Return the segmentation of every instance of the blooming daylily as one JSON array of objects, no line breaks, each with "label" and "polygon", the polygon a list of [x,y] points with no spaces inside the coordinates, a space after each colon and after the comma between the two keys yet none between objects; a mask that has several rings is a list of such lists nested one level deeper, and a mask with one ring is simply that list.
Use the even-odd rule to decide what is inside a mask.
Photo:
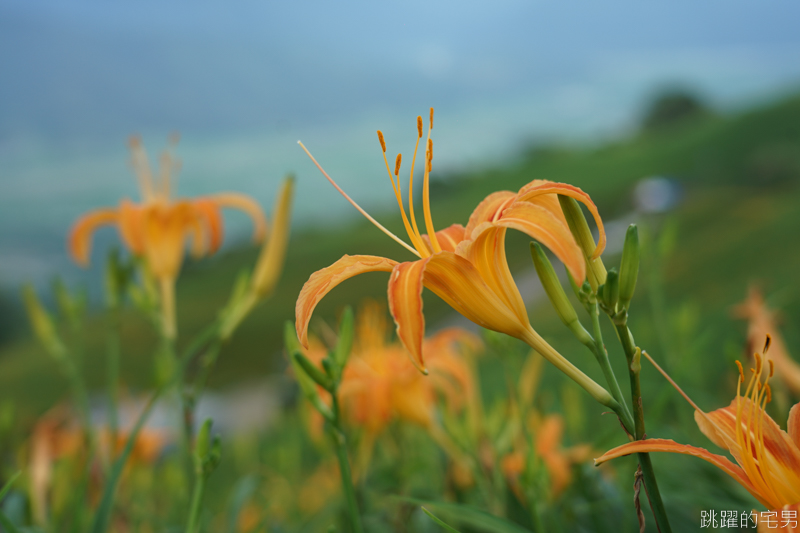
[{"label": "blooming daylily", "polygon": [[430,136],[433,123],[432,107],[425,152],[422,199],[426,234],[421,233],[416,219],[413,202],[414,165],[419,144],[423,136],[423,119],[417,116],[417,136],[409,182],[408,214],[402,198],[399,175],[402,157],[398,154],[393,173],[387,159],[383,133],[378,132],[385,163],[411,245],[385,229],[342,191],[301,143],[302,147],[324,175],[345,198],[375,225],[418,258],[413,261],[399,262],[388,258],[366,255],[344,256],[332,265],[311,275],[301,291],[296,306],[296,331],[301,344],[308,346],[307,329],[311,315],[318,302],[332,289],[345,280],[362,273],[377,271],[391,272],[388,288],[389,307],[397,327],[397,333],[416,366],[424,371],[423,342],[425,325],[421,293],[423,286],[434,292],[462,315],[479,325],[523,340],[589,391],[599,402],[609,405],[612,400],[609,394],[552,348],[530,325],[525,305],[511,275],[506,259],[504,244],[506,229],[512,228],[523,232],[547,246],[566,266],[575,280],[580,284],[586,277],[586,259],[571,234],[558,202],[557,195],[569,196],[584,203],[595,217],[600,233],[600,241],[593,255],[598,257],[605,246],[605,234],[597,209],[587,194],[570,185],[537,180],[526,185],[516,193],[503,191],[490,194],[473,212],[466,227],[456,224],[438,232],[434,231],[429,198],[429,179],[434,148]]},{"label": "blooming daylily", "polygon": [[777,326],[776,313],[766,305],[761,291],[755,286],[750,286],[747,298],[733,309],[734,316],[748,320],[747,341],[747,351],[752,353],[767,334],[771,337],[770,352],[770,357],[774,362],[777,377],[796,395],[800,395],[800,366],[790,355]]},{"label": "blooming daylily", "polygon": [[[342,377],[339,393],[345,418],[352,424],[363,428],[374,437],[394,418],[405,420],[430,429],[434,419],[433,411],[438,395],[442,395],[449,410],[459,411],[476,391],[468,365],[461,355],[462,350],[477,351],[482,343],[474,334],[458,328],[446,329],[424,340],[425,347],[431,354],[429,361],[430,374],[427,379],[418,372],[409,361],[400,343],[389,341],[390,331],[381,306],[374,302],[366,302],[358,312],[353,347]],[[321,342],[312,337],[309,348],[304,354],[318,365],[328,352]]]},{"label": "blooming daylily", "polygon": [[[772,510],[797,509],[800,504],[800,404],[794,405],[789,412],[788,432],[781,429],[778,425],[765,411],[765,406],[771,399],[771,389],[769,383],[774,371],[774,365],[770,359],[763,360],[759,353],[755,353],[755,368],[751,369],[752,374],[743,396],[740,391],[745,379],[741,364],[737,362],[740,373],[736,396],[729,406],[706,413],[694,404],[654,362],[653,363],[690,403],[695,409],[695,419],[702,432],[716,445],[729,451],[736,463],[723,456],[714,454],[704,449],[679,443],[666,439],[649,439],[632,442],[610,450],[594,461],[597,465],[614,458],[638,452],[670,452],[695,456],[713,464],[735,479],[762,504]],[[765,357],[769,343],[769,338],[764,351]]]},{"label": "blooming daylily", "polygon": [[220,208],[237,208],[249,215],[254,222],[254,240],[261,241],[266,232],[266,220],[258,203],[246,195],[229,192],[191,199],[172,199],[171,175],[178,167],[169,150],[165,151],[160,160],[158,180],[154,179],[144,150],[138,137],[133,137],[130,141],[133,168],[139,180],[142,202],[138,204],[124,198],[117,208],[103,208],[92,211],[79,218],[72,228],[68,243],[69,252],[78,264],[88,265],[91,251],[91,237],[97,228],[104,225],[116,225],[124,244],[135,255],[143,258],[150,272],[160,283],[165,335],[173,338],[176,333],[174,313],[174,284],[183,261],[185,241],[190,238],[192,254],[196,257],[213,254],[221,246],[223,230]]}]

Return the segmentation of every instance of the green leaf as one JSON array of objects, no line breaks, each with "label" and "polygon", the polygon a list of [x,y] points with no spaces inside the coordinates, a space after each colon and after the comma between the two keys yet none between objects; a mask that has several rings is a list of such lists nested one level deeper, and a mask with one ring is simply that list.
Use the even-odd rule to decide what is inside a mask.
[{"label": "green leaf", "polygon": [[398,496],[396,499],[418,505],[423,505],[436,511],[440,514],[445,514],[449,521],[482,531],[493,533],[531,533],[528,529],[502,518],[497,517],[477,508],[468,505],[455,503],[434,502]]},{"label": "green leaf", "polygon": [[434,515],[423,506],[421,506],[421,510],[436,523],[449,532],[454,533],[461,533],[455,529],[445,523]]}]

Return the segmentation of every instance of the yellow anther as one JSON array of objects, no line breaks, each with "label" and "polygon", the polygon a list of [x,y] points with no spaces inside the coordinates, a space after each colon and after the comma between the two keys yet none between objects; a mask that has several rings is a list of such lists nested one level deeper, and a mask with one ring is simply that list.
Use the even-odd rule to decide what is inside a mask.
[{"label": "yellow anther", "polygon": [[767,384],[766,386],[765,384],[766,392],[766,403],[770,403],[772,401],[772,397],[771,388],[769,384]]},{"label": "yellow anther", "polygon": [[381,145],[382,150],[385,154],[386,150],[386,146],[385,143],[384,136],[381,130],[377,130],[377,134]]},{"label": "yellow anther", "polygon": [[433,127],[434,108],[432,106],[430,109],[430,129],[434,128]]},{"label": "yellow anther", "polygon": [[744,383],[745,377],[744,379],[744,375],[743,368],[741,362],[737,360],[736,362],[740,375],[740,383]]},{"label": "yellow anther", "polygon": [[432,140],[428,139],[427,143],[426,156],[426,169],[429,174],[432,169],[432,159],[433,155],[432,150]]},{"label": "yellow anther", "polygon": [[769,378],[772,378],[774,374],[774,364],[772,360],[770,358],[768,361],[770,368],[769,374]]},{"label": "yellow anther", "polygon": [[756,353],[754,355],[756,361],[756,365],[755,372],[758,374],[760,374],[762,370],[762,360],[760,354]]},{"label": "yellow anther", "polygon": [[402,158],[402,154],[398,153],[397,158],[396,156],[395,171],[395,176],[399,178],[399,174],[401,163]]},{"label": "yellow anther", "polygon": [[771,337],[768,333],[766,336],[763,352],[765,354],[765,356],[768,351],[771,344]]},{"label": "yellow anther", "polygon": [[422,137],[423,135],[423,124],[422,117],[418,115],[417,120],[418,139]]}]

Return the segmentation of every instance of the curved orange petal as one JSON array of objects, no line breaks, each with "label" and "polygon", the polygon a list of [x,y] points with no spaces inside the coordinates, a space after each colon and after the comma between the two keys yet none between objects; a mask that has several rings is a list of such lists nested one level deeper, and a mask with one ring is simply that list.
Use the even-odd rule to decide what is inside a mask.
[{"label": "curved orange petal", "polygon": [[800,403],[793,406],[790,410],[787,424],[788,434],[798,448],[800,448]]},{"label": "curved orange petal", "polygon": [[153,207],[146,208],[136,204],[128,200],[122,200],[118,209],[119,215],[119,229],[122,240],[129,249],[134,255],[141,256],[144,252],[144,214],[147,209],[152,209]]},{"label": "curved orange petal", "polygon": [[471,239],[474,231],[477,227],[486,222],[491,222],[497,218],[504,208],[508,206],[518,195],[510,191],[498,191],[489,195],[475,208],[470,216],[468,223],[465,229],[465,237]]},{"label": "curved orange petal", "polygon": [[94,232],[99,226],[106,225],[117,224],[119,220],[119,216],[117,210],[110,208],[106,208],[89,212],[78,219],[74,224],[70,232],[68,240],[68,251],[76,262],[83,266],[88,266],[91,250],[91,239]]},{"label": "curved orange petal", "polygon": [[538,182],[534,181],[522,188],[519,193],[517,201],[530,201],[542,195],[553,194],[558,194],[571,197],[578,201],[583,203],[587,207],[594,218],[599,232],[599,241],[591,259],[595,259],[600,256],[605,248],[606,242],[606,236],[602,220],[596,206],[588,194],[577,187],[567,184],[551,182]]},{"label": "curved orange petal", "polygon": [[417,261],[398,264],[393,269],[388,286],[388,297],[389,309],[395,322],[397,335],[411,356],[411,360],[420,371],[426,372],[423,358],[422,349],[425,327],[425,319],[422,311],[423,305],[422,297],[423,279],[425,268],[431,257]]},{"label": "curved orange petal", "polygon": [[508,267],[505,249],[505,238],[506,228],[494,226],[491,222],[487,222],[474,230],[472,240],[462,242],[457,249],[456,253],[460,256],[465,258],[477,268],[483,280],[502,301],[509,308],[513,311],[520,322],[529,323],[526,307]]},{"label": "curved orange petal", "polygon": [[634,453],[665,452],[675,453],[694,456],[702,459],[718,467],[738,482],[765,506],[770,507],[768,503],[756,489],[751,482],[742,468],[732,462],[724,456],[713,454],[702,448],[677,443],[669,439],[646,439],[625,444],[608,451],[599,458],[594,460],[597,466],[609,460]]},{"label": "curved orange petal", "polygon": [[312,274],[301,290],[296,305],[296,330],[299,340],[304,347],[308,347],[307,332],[309,321],[314,309],[320,300],[331,290],[345,280],[362,273],[379,271],[390,272],[398,263],[390,259],[376,256],[360,255],[353,256],[345,255],[333,264]]},{"label": "curved orange petal", "polygon": [[267,224],[265,216],[259,204],[249,196],[237,193],[229,192],[224,193],[218,193],[206,198],[215,203],[222,208],[234,208],[242,211],[249,215],[253,222],[254,226],[254,232],[253,237],[256,242],[260,242],[266,234],[267,228]]},{"label": "curved orange petal", "polygon": [[202,198],[192,201],[192,206],[197,212],[198,218],[203,221],[206,232],[208,236],[207,243],[201,243],[206,245],[198,255],[201,255],[207,251],[209,255],[215,253],[221,245],[223,238],[223,221],[218,204],[211,200]]},{"label": "curved orange petal", "polygon": [[[460,224],[454,224],[447,228],[436,232],[437,240],[442,250],[451,252],[455,251],[457,245],[465,239],[465,228]],[[429,250],[433,249],[430,239],[426,233],[422,238]]]},{"label": "curved orange petal", "polygon": [[552,251],[565,265],[569,270],[573,278],[580,284],[586,277],[586,263],[581,250],[573,238],[568,226],[547,208],[527,202],[516,202],[505,210],[495,224],[504,227],[512,228],[522,232],[537,240]]},{"label": "curved orange petal", "polygon": [[450,252],[442,252],[429,257],[424,272],[424,286],[431,290],[461,314],[478,325],[519,338],[525,336],[530,328],[530,324],[521,322],[514,313],[490,288],[482,278],[476,267],[465,258]]}]

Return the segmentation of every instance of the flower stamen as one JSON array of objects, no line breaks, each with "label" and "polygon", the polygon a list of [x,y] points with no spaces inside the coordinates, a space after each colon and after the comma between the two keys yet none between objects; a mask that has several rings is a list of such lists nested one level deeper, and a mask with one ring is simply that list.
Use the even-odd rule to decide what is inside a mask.
[{"label": "flower stamen", "polygon": [[434,108],[430,107],[430,119],[427,139],[426,160],[424,176],[423,193],[423,206],[426,229],[432,245],[435,254],[442,251],[435,233],[431,215],[429,191],[429,175],[431,171],[432,165],[433,150],[432,146],[431,133],[433,125]]},{"label": "flower stamen", "polygon": [[[418,232],[414,231],[405,212],[400,185],[399,178],[395,182],[395,177],[390,169],[386,153],[386,147],[383,133],[379,129],[377,133],[381,145],[383,158],[385,163],[386,169],[389,175],[398,204],[405,229],[413,245],[419,252],[422,257],[428,257],[430,253]],[[413,198],[409,197],[409,203],[413,205]]]},{"label": "flower stamen", "polygon": [[364,216],[374,225],[388,236],[394,240],[418,257],[421,257],[419,252],[391,232],[373,218],[339,187],[337,183],[332,179],[316,160],[303,144],[300,140],[298,143],[307,155],[331,184],[336,188],[339,193]]}]

